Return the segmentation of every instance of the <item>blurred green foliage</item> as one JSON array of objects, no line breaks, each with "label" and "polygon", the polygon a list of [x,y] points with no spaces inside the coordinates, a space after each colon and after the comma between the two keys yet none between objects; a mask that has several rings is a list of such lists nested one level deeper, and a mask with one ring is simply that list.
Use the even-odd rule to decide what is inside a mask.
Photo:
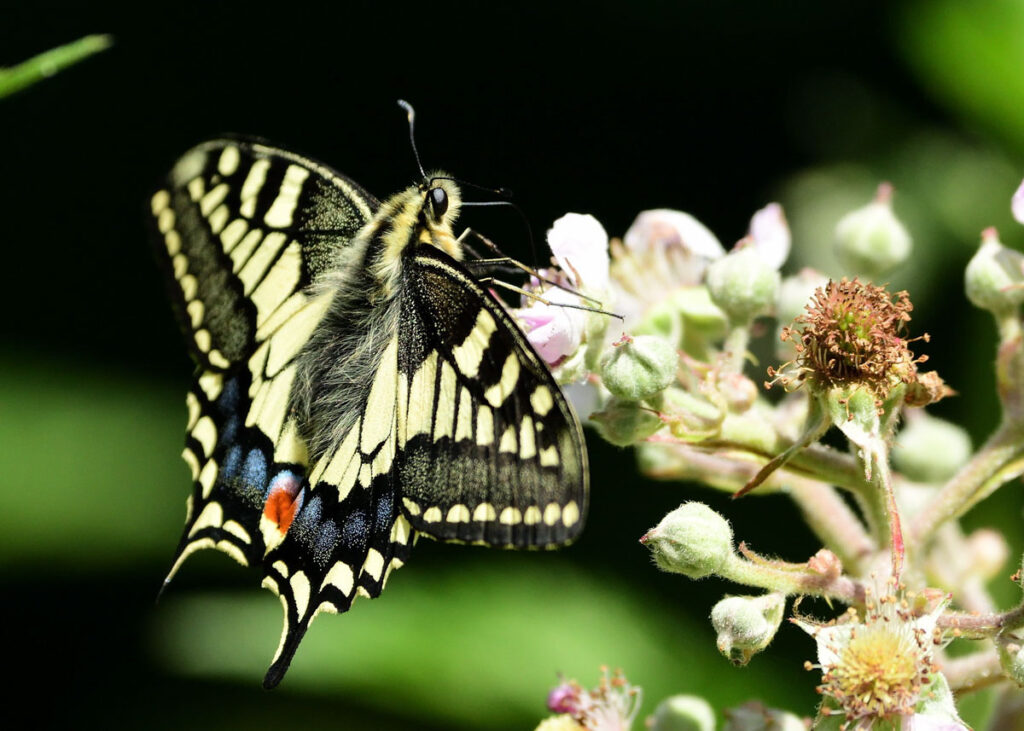
[{"label": "blurred green foliage", "polygon": [[56,73],[61,70],[109,47],[113,39],[107,35],[90,35],[68,44],[44,52],[12,67],[0,68],[0,98],[13,94]]}]

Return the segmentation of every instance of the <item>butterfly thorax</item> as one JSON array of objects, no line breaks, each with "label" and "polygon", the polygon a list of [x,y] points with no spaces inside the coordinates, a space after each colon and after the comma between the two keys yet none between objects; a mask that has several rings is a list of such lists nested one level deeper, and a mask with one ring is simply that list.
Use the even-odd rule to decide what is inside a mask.
[{"label": "butterfly thorax", "polygon": [[359,404],[365,403],[383,354],[398,331],[404,275],[419,246],[435,246],[459,261],[462,256],[461,246],[451,230],[462,202],[458,187],[450,180],[440,178],[445,173],[435,172],[419,185],[410,187],[386,200],[348,246],[339,248],[339,264],[319,284],[320,296],[331,298],[324,319],[299,356],[296,382],[292,396],[292,408],[313,460],[337,448],[357,420]]}]

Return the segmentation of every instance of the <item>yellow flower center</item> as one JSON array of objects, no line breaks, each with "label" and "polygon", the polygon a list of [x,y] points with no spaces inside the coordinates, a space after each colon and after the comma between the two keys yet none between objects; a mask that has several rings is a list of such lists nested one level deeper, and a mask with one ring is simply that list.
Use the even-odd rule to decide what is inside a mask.
[{"label": "yellow flower center", "polygon": [[839,701],[849,717],[883,717],[911,711],[921,689],[922,654],[915,635],[898,626],[886,622],[859,626],[839,655],[837,663],[825,674],[829,693]]}]

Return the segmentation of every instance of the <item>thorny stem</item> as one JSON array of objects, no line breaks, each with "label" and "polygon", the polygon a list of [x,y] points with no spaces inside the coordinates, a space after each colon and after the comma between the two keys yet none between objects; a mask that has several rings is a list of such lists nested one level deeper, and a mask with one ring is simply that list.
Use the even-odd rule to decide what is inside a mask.
[{"label": "thorny stem", "polygon": [[818,596],[841,601],[848,604],[863,603],[865,596],[865,588],[861,583],[842,575],[834,577],[824,576],[800,565],[797,571],[791,564],[784,568],[777,564],[749,560],[733,553],[719,571],[719,575],[736,583],[792,595]]},{"label": "thorny stem", "polygon": [[909,540],[912,545],[923,547],[931,540],[938,528],[948,521],[959,517],[1006,482],[1024,474],[1024,435],[1019,427],[1004,423],[971,459],[935,496],[915,517],[909,531]]},{"label": "thorny stem", "polygon": [[974,652],[968,655],[946,660],[942,665],[942,672],[949,684],[952,691],[961,695],[982,689],[1006,679],[1001,667],[997,651],[991,648],[983,651]]},{"label": "thorny stem", "polygon": [[937,626],[943,629],[952,631],[955,635],[976,638],[981,638],[991,636],[1004,629],[1017,627],[1024,623],[1024,604],[1016,608],[1003,613],[987,614],[973,613],[967,614],[955,612],[945,612],[937,618]]},{"label": "thorny stem", "polygon": [[[875,546],[857,517],[834,488],[819,481],[782,469],[769,476],[762,485],[762,491],[781,491],[787,493],[801,509],[808,524],[826,548],[835,553],[842,563],[858,575],[865,573]],[[696,447],[679,444],[672,452],[673,460],[671,464],[645,468],[643,473],[654,479],[675,480],[699,480],[711,487],[733,493],[747,483],[760,467],[749,455],[735,455],[709,452]]]},{"label": "thorny stem", "polygon": [[898,581],[902,572],[905,551],[903,534],[899,511],[896,501],[888,459],[888,454],[883,452],[878,454],[873,458],[872,481],[876,486],[880,499],[884,501],[883,513],[886,527],[888,528],[892,567],[892,577]]}]

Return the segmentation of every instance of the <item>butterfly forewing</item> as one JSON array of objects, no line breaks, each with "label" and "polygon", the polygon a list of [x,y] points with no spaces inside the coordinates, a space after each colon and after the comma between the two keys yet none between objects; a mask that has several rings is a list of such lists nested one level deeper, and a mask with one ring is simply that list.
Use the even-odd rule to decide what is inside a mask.
[{"label": "butterfly forewing", "polygon": [[407,272],[408,280],[400,325],[398,428],[398,468],[404,510],[415,528],[433,537],[499,546],[546,547],[567,543],[577,535],[586,506],[586,464],[578,422],[551,375],[501,305],[456,262],[435,248],[424,246]]}]

